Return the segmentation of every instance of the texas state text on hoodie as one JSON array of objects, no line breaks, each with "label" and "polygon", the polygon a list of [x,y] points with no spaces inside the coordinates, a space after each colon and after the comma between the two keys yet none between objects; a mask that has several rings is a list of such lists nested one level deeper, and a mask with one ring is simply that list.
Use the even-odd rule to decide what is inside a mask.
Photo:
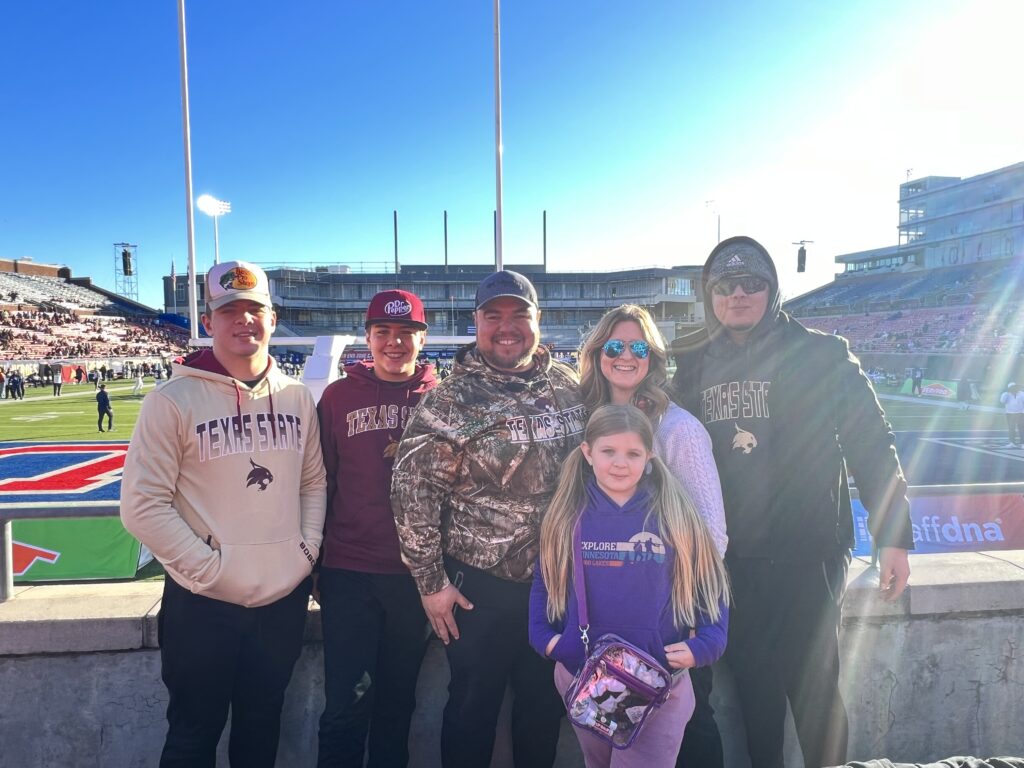
[{"label": "texas state text on hoodie", "polygon": [[154,553],[174,581],[195,593],[248,607],[267,605],[290,593],[311,571],[320,549],[326,502],[326,484],[315,405],[307,387],[281,373],[272,360],[264,377],[251,388],[228,375],[209,351],[182,365],[173,365],[174,377],[145,398],[127,456],[122,483],[121,515],[124,526]]}]

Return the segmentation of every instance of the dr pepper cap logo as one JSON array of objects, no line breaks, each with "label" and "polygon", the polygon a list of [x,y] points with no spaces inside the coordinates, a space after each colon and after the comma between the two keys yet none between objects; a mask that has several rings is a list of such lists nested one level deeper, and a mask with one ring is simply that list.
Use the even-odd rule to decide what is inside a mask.
[{"label": "dr pepper cap logo", "polygon": [[534,308],[538,308],[537,292],[531,282],[523,274],[510,270],[503,270],[492,274],[482,280],[477,288],[475,302],[477,310],[481,309],[487,302],[500,297],[509,297],[518,298]]},{"label": "dr pepper cap logo", "polygon": [[208,271],[206,279],[206,302],[213,311],[235,300],[250,300],[272,309],[272,303],[267,275],[261,268],[251,263],[240,261],[230,261],[215,265]]},{"label": "dr pepper cap logo", "polygon": [[372,324],[388,322],[408,324],[422,330],[427,329],[423,305],[419,297],[408,291],[395,289],[379,292],[372,298],[366,313],[365,327],[369,328]]}]

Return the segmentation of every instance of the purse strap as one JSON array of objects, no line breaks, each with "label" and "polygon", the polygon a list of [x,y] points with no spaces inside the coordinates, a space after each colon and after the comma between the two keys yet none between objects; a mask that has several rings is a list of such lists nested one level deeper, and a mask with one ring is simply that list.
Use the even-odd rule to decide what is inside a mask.
[{"label": "purse strap", "polygon": [[589,618],[584,571],[582,561],[582,514],[578,517],[574,527],[572,560],[573,564],[573,576],[574,590],[577,602],[578,610],[579,629],[586,656],[590,654],[589,647],[590,643],[589,634]]}]

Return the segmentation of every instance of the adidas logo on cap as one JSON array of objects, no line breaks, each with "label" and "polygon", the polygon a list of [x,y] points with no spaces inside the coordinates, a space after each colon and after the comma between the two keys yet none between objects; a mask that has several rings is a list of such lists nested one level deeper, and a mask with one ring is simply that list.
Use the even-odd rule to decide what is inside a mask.
[{"label": "adidas logo on cap", "polygon": [[741,256],[737,252],[731,256],[731,257],[726,263],[726,268],[737,268],[744,267],[745,263]]}]

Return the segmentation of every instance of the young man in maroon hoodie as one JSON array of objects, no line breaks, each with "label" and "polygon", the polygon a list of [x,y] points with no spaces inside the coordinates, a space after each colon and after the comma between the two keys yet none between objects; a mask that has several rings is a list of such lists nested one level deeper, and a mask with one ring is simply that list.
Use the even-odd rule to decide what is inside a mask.
[{"label": "young man in maroon hoodie", "polygon": [[408,732],[415,705],[416,681],[426,645],[426,619],[415,583],[402,561],[390,500],[393,460],[407,420],[423,393],[436,385],[433,366],[416,364],[428,329],[419,297],[403,290],[387,290],[373,296],[366,315],[366,338],[373,360],[346,366],[346,376],[326,387],[318,407],[328,486],[328,502],[319,586],[324,645],[326,707],[319,722],[319,766],[363,766],[368,731],[370,766],[405,766],[408,761]]}]

